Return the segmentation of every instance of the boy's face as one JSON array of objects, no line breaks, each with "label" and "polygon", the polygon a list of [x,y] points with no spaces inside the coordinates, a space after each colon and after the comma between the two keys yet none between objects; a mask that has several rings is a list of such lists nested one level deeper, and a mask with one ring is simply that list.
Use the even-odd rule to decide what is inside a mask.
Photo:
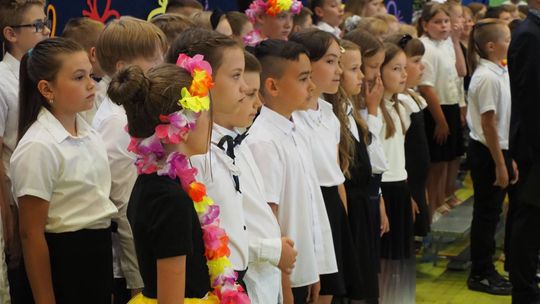
[{"label": "boy's face", "polygon": [[[39,42],[49,37],[50,33],[50,29],[48,27],[44,26],[40,32],[36,32],[36,27],[32,26],[27,27],[13,28],[14,35],[8,38],[8,40],[16,51],[23,54],[34,47]],[[35,24],[41,22],[46,24],[47,18],[44,12],[44,7],[37,4],[36,5],[32,5],[27,8],[22,17],[20,24],[13,24],[16,25],[22,25]]]},{"label": "boy's face", "polygon": [[263,35],[268,38],[273,39],[287,40],[290,33],[291,33],[293,25],[293,18],[291,12],[282,12],[274,17],[265,14],[259,17],[258,22],[260,26],[260,29]]},{"label": "boy's face", "polygon": [[323,21],[335,27],[339,26],[343,20],[344,9],[341,0],[325,0],[322,7],[315,8],[315,12],[319,17]]},{"label": "boy's face", "polygon": [[314,91],[315,86],[311,79],[311,64],[307,55],[301,54],[297,61],[286,61],[283,74],[281,78],[276,80],[276,84],[278,91],[277,99],[281,100],[287,103],[287,106],[291,112],[299,110],[307,110]]},{"label": "boy's face", "polygon": [[258,110],[262,105],[259,95],[260,83],[260,74],[257,72],[245,72],[244,77],[247,87],[245,92],[246,96],[241,104],[239,109],[237,113],[230,115],[230,120],[234,127],[238,127],[245,128],[250,126],[253,122]]}]

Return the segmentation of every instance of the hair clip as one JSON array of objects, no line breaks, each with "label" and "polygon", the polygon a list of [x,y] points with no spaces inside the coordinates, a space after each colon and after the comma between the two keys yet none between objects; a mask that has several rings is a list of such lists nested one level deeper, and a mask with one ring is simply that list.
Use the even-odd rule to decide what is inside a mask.
[{"label": "hair clip", "polygon": [[406,34],[402,36],[398,42],[398,46],[402,49],[405,49],[407,45],[413,38],[410,34]]}]

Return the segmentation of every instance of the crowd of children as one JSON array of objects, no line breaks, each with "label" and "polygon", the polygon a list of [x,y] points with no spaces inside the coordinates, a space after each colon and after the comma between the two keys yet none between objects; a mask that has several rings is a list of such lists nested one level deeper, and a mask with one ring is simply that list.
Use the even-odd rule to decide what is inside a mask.
[{"label": "crowd of children", "polygon": [[[497,295],[513,295],[515,303],[540,303],[535,274],[540,244],[538,197],[538,129],[536,120],[522,103],[538,111],[537,95],[526,90],[540,88],[540,71],[527,66],[524,56],[538,64],[538,56],[531,51],[540,45],[540,0],[529,0],[529,7],[510,3],[490,9],[476,2],[464,7],[459,0],[426,2],[411,27],[386,12],[383,0],[313,0],[304,6],[300,0],[253,0],[240,12],[205,11],[197,0],[168,0],[167,12],[148,21],[125,16],[105,24],[86,18],[70,19],[60,37],[52,38],[43,0],[0,0],[0,23],[3,58],[0,64],[0,142],[2,161],[0,168],[0,303],[224,303],[253,304],[354,303],[415,303],[416,255],[433,222],[462,202],[455,195],[460,167],[465,154],[474,190],[474,209],[470,236],[472,268],[467,282],[469,289]],[[495,233],[507,194],[511,197],[507,219],[505,252],[510,281],[494,269]],[[524,235],[538,238],[529,245]]]}]

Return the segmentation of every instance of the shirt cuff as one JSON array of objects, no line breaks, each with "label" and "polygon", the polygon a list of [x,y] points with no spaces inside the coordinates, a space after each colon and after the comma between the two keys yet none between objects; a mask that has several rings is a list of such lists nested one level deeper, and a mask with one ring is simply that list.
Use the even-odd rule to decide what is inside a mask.
[{"label": "shirt cuff", "polygon": [[281,238],[270,238],[268,239],[259,239],[253,242],[250,242],[250,262],[268,262],[273,265],[277,267],[278,264],[281,257],[281,252],[282,246]]}]

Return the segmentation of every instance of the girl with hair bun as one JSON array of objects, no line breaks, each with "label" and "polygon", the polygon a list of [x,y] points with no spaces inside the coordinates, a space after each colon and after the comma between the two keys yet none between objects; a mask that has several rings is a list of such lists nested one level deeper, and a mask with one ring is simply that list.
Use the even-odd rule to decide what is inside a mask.
[{"label": "girl with hair bun", "polygon": [[118,73],[111,82],[108,93],[112,100],[124,106],[128,120],[128,132],[132,138],[128,150],[137,155],[136,165],[139,175],[133,189],[128,208],[128,216],[133,232],[138,261],[145,288],[129,303],[249,303],[249,299],[242,289],[236,282],[237,277],[228,258],[230,254],[227,234],[219,225],[219,208],[206,194],[205,186],[195,180],[196,170],[190,166],[188,157],[208,152],[210,130],[212,122],[209,90],[213,87],[212,68],[202,55],[189,56],[180,54],[176,63],[157,66],[145,73],[138,67],[132,66]]}]

